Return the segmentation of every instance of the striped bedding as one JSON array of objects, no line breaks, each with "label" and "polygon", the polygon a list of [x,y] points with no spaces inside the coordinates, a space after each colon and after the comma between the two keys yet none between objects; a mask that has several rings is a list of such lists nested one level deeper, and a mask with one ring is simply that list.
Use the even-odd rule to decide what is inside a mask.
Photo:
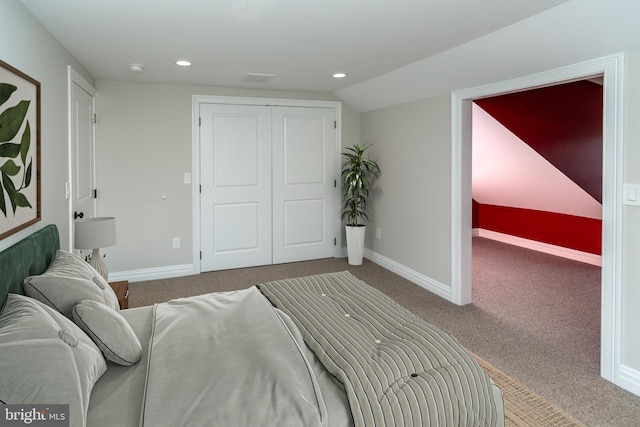
[{"label": "striped bedding", "polygon": [[416,316],[385,295],[362,282],[348,272],[340,272],[264,283],[257,286],[272,304],[292,317],[301,331],[306,342],[330,373],[343,383],[349,400],[355,426],[494,426],[498,424],[498,413],[489,377],[455,338]]}]

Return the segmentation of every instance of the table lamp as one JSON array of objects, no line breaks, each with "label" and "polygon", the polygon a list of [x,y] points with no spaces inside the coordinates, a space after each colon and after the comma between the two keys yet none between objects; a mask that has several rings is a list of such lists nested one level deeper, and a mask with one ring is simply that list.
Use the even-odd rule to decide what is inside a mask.
[{"label": "table lamp", "polygon": [[77,249],[92,249],[92,253],[87,262],[107,280],[108,278],[108,271],[102,257],[99,252],[101,248],[112,246],[116,244],[116,238],[115,217],[95,217],[93,218],[81,219],[75,221],[75,232],[74,247]]}]

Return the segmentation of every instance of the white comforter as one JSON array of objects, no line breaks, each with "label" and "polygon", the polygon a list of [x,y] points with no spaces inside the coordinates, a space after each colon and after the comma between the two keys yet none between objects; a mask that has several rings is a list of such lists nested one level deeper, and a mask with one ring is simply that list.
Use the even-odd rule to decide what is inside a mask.
[{"label": "white comforter", "polygon": [[328,421],[325,404],[310,360],[276,311],[255,287],[246,290],[206,295],[176,300],[155,306],[153,329],[147,362],[147,377],[141,417],[141,426],[286,426],[326,426]]}]

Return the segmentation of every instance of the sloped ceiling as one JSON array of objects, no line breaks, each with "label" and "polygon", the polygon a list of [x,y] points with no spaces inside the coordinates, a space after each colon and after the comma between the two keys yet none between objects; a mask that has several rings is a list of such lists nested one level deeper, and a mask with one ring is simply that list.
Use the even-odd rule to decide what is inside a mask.
[{"label": "sloped ceiling", "polygon": [[475,101],[481,108],[495,118],[508,129],[599,202],[602,203],[603,121],[603,87],[601,79],[583,80],[483,99]]},{"label": "sloped ceiling", "polygon": [[598,201],[521,139],[476,104],[473,104],[473,115],[472,197],[477,203],[545,211],[598,219],[602,219],[602,206]]},{"label": "sloped ceiling", "polygon": [[640,50],[640,0],[571,0],[514,24],[409,65],[337,91],[338,96],[360,111],[367,111],[449,93],[453,91],[475,87],[529,75],[621,52],[634,52]]}]

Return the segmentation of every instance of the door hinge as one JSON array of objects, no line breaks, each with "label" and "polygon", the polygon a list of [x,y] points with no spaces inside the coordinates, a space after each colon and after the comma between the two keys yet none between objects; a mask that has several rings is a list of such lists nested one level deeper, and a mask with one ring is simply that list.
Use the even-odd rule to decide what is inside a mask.
[{"label": "door hinge", "polygon": [[202,260],[202,251],[200,251],[199,256],[200,256],[200,260]]},{"label": "door hinge", "polygon": [[95,124],[97,123],[97,116],[94,112],[94,114],[92,114],[92,123]]},{"label": "door hinge", "polygon": [[96,199],[97,199],[97,189],[94,189],[93,192],[93,198]]},{"label": "door hinge", "polygon": [[199,126],[201,126],[201,121],[202,123],[201,117],[199,117]]},{"label": "door hinge", "polygon": [[201,195],[202,191],[202,186],[200,183],[199,188],[199,192]]},{"label": "door hinge", "polygon": [[334,246],[338,245],[337,244],[337,238],[334,238]]},{"label": "door hinge", "polygon": [[334,121],[334,129],[337,129],[337,121]]},{"label": "door hinge", "polygon": [[334,179],[334,188],[337,188],[337,180]]}]

